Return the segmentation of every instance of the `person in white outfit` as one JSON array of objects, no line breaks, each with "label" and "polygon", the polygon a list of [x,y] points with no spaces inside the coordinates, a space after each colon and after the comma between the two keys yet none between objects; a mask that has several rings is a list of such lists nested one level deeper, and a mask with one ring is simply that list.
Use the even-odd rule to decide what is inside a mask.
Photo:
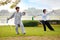
[{"label": "person in white outfit", "polygon": [[22,33],[25,34],[25,31],[24,26],[21,19],[22,16],[25,15],[25,12],[19,12],[20,7],[16,7],[15,10],[16,8],[16,12],[14,12],[12,16],[9,18],[8,19],[8,20],[14,17],[16,29],[16,34],[19,34],[18,30],[18,26],[20,26]]}]

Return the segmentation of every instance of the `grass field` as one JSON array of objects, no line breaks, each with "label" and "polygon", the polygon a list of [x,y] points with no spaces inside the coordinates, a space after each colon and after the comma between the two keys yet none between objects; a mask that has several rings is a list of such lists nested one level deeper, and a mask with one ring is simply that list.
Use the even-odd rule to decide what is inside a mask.
[{"label": "grass field", "polygon": [[[18,39],[16,39],[16,38],[19,38],[22,39],[24,37],[24,39],[23,40],[28,40],[27,38],[31,38],[31,37],[35,39],[35,38],[38,39],[38,38],[41,38],[42,39],[42,38],[45,38],[46,39],[47,38],[47,39],[49,38],[52,39],[52,40],[55,39],[55,36],[57,40],[60,40],[60,25],[52,25],[55,30],[55,31],[51,31],[47,28],[47,31],[46,32],[43,31],[43,26],[41,24],[40,27],[37,26],[37,27],[25,27],[26,34],[24,35],[21,32],[20,28],[19,28],[19,32],[21,33],[19,35],[16,35],[15,28],[14,26],[0,26],[0,40],[6,40],[6,39],[9,40],[10,38],[12,40],[13,38],[15,38],[15,40],[18,40]],[[32,39],[29,39],[29,40],[32,40]],[[46,38],[45,38],[46,37]],[[12,39],[11,38],[12,38]]]}]

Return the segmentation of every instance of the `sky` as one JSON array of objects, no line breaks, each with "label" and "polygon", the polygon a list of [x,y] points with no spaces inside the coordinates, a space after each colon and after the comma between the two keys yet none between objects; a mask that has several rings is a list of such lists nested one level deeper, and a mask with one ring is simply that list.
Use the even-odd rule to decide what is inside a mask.
[{"label": "sky", "polygon": [[[60,9],[60,0],[21,0],[21,1],[17,6],[21,7],[22,12],[24,9],[25,9],[33,7],[33,8],[44,9],[48,9],[52,10],[53,9]],[[10,9],[10,6],[12,3],[2,6],[0,6],[0,10],[2,10],[5,9],[3,10],[15,11],[15,9]],[[14,1],[15,0],[13,0],[13,1]]]},{"label": "sky", "polygon": [[22,0],[23,4],[29,7],[42,8],[40,9],[44,8],[55,9],[56,9],[60,8],[60,0]]}]

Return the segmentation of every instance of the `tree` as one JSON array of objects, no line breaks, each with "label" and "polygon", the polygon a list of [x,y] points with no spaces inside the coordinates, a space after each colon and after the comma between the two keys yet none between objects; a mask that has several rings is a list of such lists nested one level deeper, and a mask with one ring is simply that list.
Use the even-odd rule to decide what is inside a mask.
[{"label": "tree", "polygon": [[16,7],[16,5],[21,1],[19,0],[15,0],[13,3],[12,0],[0,0],[0,6],[3,5],[5,5],[12,2],[12,5],[9,7],[12,8]]}]

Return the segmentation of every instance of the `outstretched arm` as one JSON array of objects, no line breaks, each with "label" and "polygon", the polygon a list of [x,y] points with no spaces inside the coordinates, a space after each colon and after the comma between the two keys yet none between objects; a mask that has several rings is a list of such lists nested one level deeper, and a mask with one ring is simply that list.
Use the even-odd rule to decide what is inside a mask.
[{"label": "outstretched arm", "polygon": [[15,13],[13,13],[13,15],[6,20],[8,20],[12,18],[13,18]]},{"label": "outstretched arm", "polygon": [[42,16],[42,14],[41,14],[37,15],[33,17]]},{"label": "outstretched arm", "polygon": [[52,11],[47,13],[46,15],[48,15],[54,12],[54,10],[52,10]]}]

